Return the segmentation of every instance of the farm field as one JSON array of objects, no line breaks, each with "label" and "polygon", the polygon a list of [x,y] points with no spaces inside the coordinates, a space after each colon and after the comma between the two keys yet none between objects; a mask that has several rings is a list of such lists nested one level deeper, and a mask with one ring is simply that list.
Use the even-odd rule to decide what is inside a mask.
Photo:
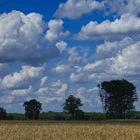
[{"label": "farm field", "polygon": [[0,140],[140,140],[140,122],[65,122],[37,121],[1,121],[0,124]]}]

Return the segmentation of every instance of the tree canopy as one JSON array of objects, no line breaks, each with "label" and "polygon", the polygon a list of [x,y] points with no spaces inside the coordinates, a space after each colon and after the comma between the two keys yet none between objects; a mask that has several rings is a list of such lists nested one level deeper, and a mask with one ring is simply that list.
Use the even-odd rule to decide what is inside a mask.
[{"label": "tree canopy", "polygon": [[32,119],[35,120],[39,118],[40,111],[42,110],[41,105],[42,104],[34,99],[32,99],[32,100],[24,102],[25,111],[25,115],[28,119]]},{"label": "tree canopy", "polygon": [[100,89],[99,93],[102,103],[104,112],[105,112],[107,117],[110,118],[125,118],[125,114],[129,112],[134,110],[134,103],[137,99],[136,88],[133,84],[126,80],[113,80],[111,81],[105,81],[103,82],[99,85],[98,86]]},{"label": "tree canopy", "polygon": [[77,114],[81,113],[80,109],[78,108],[82,106],[82,104],[80,98],[77,98],[72,95],[70,95],[66,100],[64,104],[64,108],[63,108],[65,113],[66,112],[67,112],[71,114],[73,120],[74,119],[77,117]]}]

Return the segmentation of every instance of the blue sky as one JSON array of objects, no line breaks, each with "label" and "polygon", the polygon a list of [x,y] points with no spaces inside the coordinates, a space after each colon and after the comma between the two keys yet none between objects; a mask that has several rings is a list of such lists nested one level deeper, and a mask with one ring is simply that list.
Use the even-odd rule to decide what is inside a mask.
[{"label": "blue sky", "polygon": [[[73,95],[80,98],[84,104],[82,108],[85,111],[102,111],[100,100],[98,94],[97,84],[105,80],[120,79],[124,78],[136,84],[138,96],[140,90],[139,86],[140,78],[140,61],[139,57],[140,53],[140,10],[140,0],[79,0],[27,0],[1,0],[0,3],[0,91],[1,95],[0,102],[0,106],[6,108],[8,112],[24,112],[23,102],[34,98],[40,101],[43,107],[43,111],[62,111],[62,105],[67,97],[72,94]],[[136,104],[136,110],[139,110],[140,105],[138,101]]]}]

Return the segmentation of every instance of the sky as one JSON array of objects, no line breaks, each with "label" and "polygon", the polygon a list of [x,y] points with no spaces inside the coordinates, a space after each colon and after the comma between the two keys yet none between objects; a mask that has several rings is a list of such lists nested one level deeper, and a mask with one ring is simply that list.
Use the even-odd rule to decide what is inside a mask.
[{"label": "sky", "polygon": [[[82,109],[85,111],[101,112],[102,110],[100,99],[98,95],[98,90],[97,85],[103,81],[107,81],[115,79],[126,79],[133,83],[136,87],[138,96],[140,95],[140,42],[140,0],[60,0],[0,0],[0,106],[5,108],[9,112],[24,112],[23,102],[32,99],[36,99],[42,103],[42,111],[63,111],[63,104],[69,95],[73,95],[81,99],[83,105]],[[140,101],[135,104],[137,111],[140,107]]]}]

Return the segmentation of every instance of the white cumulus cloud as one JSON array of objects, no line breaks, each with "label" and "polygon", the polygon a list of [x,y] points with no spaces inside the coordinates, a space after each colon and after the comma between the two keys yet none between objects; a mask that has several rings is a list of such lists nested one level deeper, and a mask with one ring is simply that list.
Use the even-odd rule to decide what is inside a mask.
[{"label": "white cumulus cloud", "polygon": [[89,40],[102,39],[106,40],[121,39],[126,36],[134,36],[140,34],[140,18],[134,15],[128,14],[124,14],[126,15],[122,15],[120,18],[116,19],[113,21],[106,20],[101,23],[97,23],[96,21],[91,21],[86,25],[82,27],[80,32],[76,35],[76,38],[80,40]]},{"label": "white cumulus cloud", "polygon": [[59,52],[56,47],[48,47],[47,44],[48,43],[45,39],[45,32],[47,28],[46,22],[43,20],[42,15],[35,13],[31,13],[26,15],[23,13],[19,11],[12,11],[12,12],[0,14],[0,18],[0,61],[1,63],[18,62],[33,65],[41,64],[44,63],[50,59],[57,56]]},{"label": "white cumulus cloud", "polygon": [[60,18],[59,20],[55,19],[54,20],[50,20],[48,24],[48,31],[47,31],[45,36],[46,40],[50,42],[51,43],[53,43],[62,39],[66,37],[71,33],[67,32],[69,31],[63,32],[63,22]]},{"label": "white cumulus cloud", "polygon": [[87,14],[93,11],[98,9],[102,9],[104,6],[102,2],[99,2],[95,0],[67,0],[66,3],[62,3],[60,4],[58,9],[56,10],[55,15],[56,17],[63,18],[76,19],[81,17],[82,15]]}]

